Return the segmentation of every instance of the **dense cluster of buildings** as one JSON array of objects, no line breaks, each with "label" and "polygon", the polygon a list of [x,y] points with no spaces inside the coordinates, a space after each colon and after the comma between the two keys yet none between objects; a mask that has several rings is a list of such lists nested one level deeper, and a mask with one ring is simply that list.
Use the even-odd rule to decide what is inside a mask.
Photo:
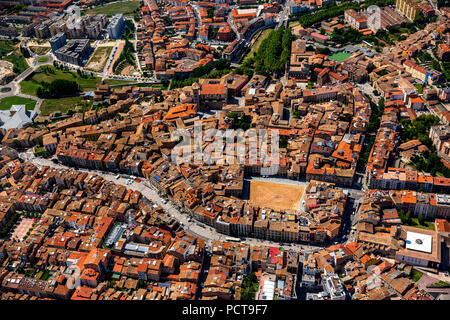
[{"label": "dense cluster of buildings", "polygon": [[[327,55],[312,45],[328,43],[332,30],[350,26],[365,34],[374,33],[364,12],[345,11],[345,23],[336,18],[320,22],[326,33],[313,28],[293,27],[294,36],[283,81],[273,81],[267,75],[229,73],[217,78],[201,78],[187,86],[165,90],[155,87],[99,85],[93,93],[93,107],[87,111],[63,115],[55,121],[29,126],[6,126],[2,132],[0,155],[0,230],[5,239],[0,241],[0,299],[140,300],[222,299],[227,300],[246,298],[249,278],[258,290],[252,293],[257,300],[304,298],[310,300],[431,300],[449,292],[431,285],[437,269],[448,268],[448,250],[450,246],[450,178],[430,175],[405,166],[414,156],[431,150],[420,140],[400,141],[402,125],[423,113],[438,115],[440,123],[430,128],[429,137],[443,163],[450,165],[450,114],[444,103],[450,101],[450,90],[437,87],[444,75],[415,59],[422,51],[436,49],[439,59],[447,60],[449,22],[440,20],[377,53],[356,44],[340,48]],[[187,0],[150,1],[143,6],[137,44],[140,67],[154,70],[157,78],[170,78],[177,74],[188,77],[195,69],[213,62],[216,51],[209,40],[232,41],[235,27],[239,34],[222,53],[232,59],[248,37],[272,24],[281,7],[278,2],[229,11],[229,4],[222,1],[189,4]],[[276,167],[276,177],[307,181],[298,208],[281,210],[257,205],[245,199],[245,175],[265,175]],[[110,181],[89,170],[107,171],[126,176],[168,198],[172,207],[194,219],[199,227],[207,226],[235,241],[217,241],[190,234],[180,223],[142,192]],[[68,40],[74,37],[54,21],[47,26],[51,47],[60,60],[81,65],[90,50],[89,39]],[[258,139],[233,137],[232,154],[216,148],[217,138],[206,135],[209,129],[225,130],[247,128],[279,133],[280,141],[268,139],[266,152],[277,143],[278,166],[271,160],[272,151],[264,153],[261,144],[252,150]],[[66,169],[36,165],[22,161],[12,149],[33,149],[36,156],[44,154]],[[243,237],[285,243],[300,243],[309,249],[297,253],[278,246],[244,244]],[[398,0],[395,8],[409,19],[414,19],[416,7],[427,13],[427,7],[404,0]],[[388,6],[381,11],[381,28],[397,25],[405,20]],[[324,5],[324,1],[290,1],[291,14]],[[123,28],[123,16],[115,16],[107,29],[111,38],[119,38]],[[199,144],[175,135],[180,130],[191,133],[200,127],[203,135]],[[357,208],[348,241],[340,244],[352,208]],[[187,161],[192,152],[206,156],[200,161]],[[80,286],[71,286],[75,270],[79,273]],[[428,284],[414,278],[420,268]],[[255,0],[241,0],[240,6],[255,6]],[[18,117],[26,111],[23,107],[12,110]],[[354,207],[355,190],[363,196]],[[358,177],[357,167],[365,167],[365,175]],[[34,28],[45,33],[44,22]],[[360,163],[365,151],[368,163]],[[192,47],[191,40],[203,41]]]},{"label": "dense cluster of buildings", "polygon": [[157,5],[156,1],[150,1],[150,7],[146,6],[142,7],[142,17],[140,24],[146,27],[137,33],[139,62],[142,68],[146,68],[153,71],[158,79],[171,78],[176,74],[183,76],[190,75],[196,68],[207,65],[213,61],[213,53],[215,49],[206,45],[199,44],[196,48],[192,47],[190,41],[194,39],[195,27],[195,17],[191,5],[176,6],[171,3],[167,3],[164,11],[172,22],[177,32],[185,33],[183,37],[171,36],[165,35],[166,23],[161,13],[161,8]]},{"label": "dense cluster of buildings", "polygon": [[[161,208],[140,193],[106,180],[94,174],[67,169],[60,170],[47,167],[38,168],[33,165],[20,162],[14,154],[2,147],[0,176],[2,186],[11,185],[9,189],[2,191],[0,198],[0,226],[4,227],[11,218],[15,223],[12,232],[18,241],[8,240],[0,242],[0,295],[2,300],[57,299],[90,300],[183,300],[200,298],[204,300],[219,299],[239,299],[242,280],[251,273],[270,277],[276,281],[275,293],[279,299],[291,299],[295,297],[294,289],[298,266],[298,254],[276,247],[254,246],[218,241],[207,241],[190,235],[181,230],[178,223]],[[31,221],[26,233],[19,233],[20,226]],[[207,251],[211,253],[205,275],[205,259]],[[31,212],[35,218],[28,218]]]},{"label": "dense cluster of buildings", "polygon": [[111,39],[120,39],[124,26],[124,21],[121,15],[114,16],[109,20],[106,14],[94,15],[84,15],[74,12],[66,12],[72,3],[72,0],[67,0],[63,1],[35,1],[26,7],[26,9],[17,13],[1,17],[0,26],[0,34],[8,36],[18,36],[19,34],[16,28],[10,25],[23,25],[21,35],[27,37],[34,37],[40,39],[49,39],[63,32],[68,39],[87,39],[96,40],[106,29]]},{"label": "dense cluster of buildings", "polygon": [[[344,12],[345,23],[346,22],[353,28],[365,35],[375,34],[378,30],[382,29],[386,30],[387,28],[399,25],[406,21],[401,15],[389,6],[384,6],[386,7],[379,8],[376,13],[369,12],[366,10],[361,12],[357,12],[351,9]],[[376,15],[369,21],[368,17],[373,14]]]},{"label": "dense cluster of buildings", "polygon": [[[280,4],[276,2],[262,5],[263,9],[235,9],[230,12],[230,7],[228,3],[217,2],[205,2],[199,1],[192,5],[186,1],[163,1],[157,2],[153,0],[141,8],[142,18],[139,23],[142,27],[137,33],[139,62],[142,69],[152,70],[158,79],[169,79],[177,75],[181,78],[190,76],[196,68],[201,67],[213,62],[213,54],[232,60],[244,47],[242,38],[251,39],[257,32],[273,25],[275,16],[280,10]],[[212,43],[221,43],[224,47],[223,52],[218,51],[216,47],[211,46]],[[194,46],[194,40],[198,43]]]}]

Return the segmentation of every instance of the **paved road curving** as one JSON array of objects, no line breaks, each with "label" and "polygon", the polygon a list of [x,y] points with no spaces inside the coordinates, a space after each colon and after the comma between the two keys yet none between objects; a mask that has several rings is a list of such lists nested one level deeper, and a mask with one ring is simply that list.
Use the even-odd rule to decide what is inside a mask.
[{"label": "paved road curving", "polygon": [[[168,202],[159,195],[155,187],[151,186],[144,178],[142,182],[134,182],[131,184],[127,184],[128,179],[122,178],[116,179],[117,174],[95,170],[82,169],[78,169],[78,171],[88,172],[96,174],[109,181],[126,186],[128,188],[139,191],[150,200],[164,208],[167,213],[184,224],[184,228],[187,232],[206,240],[217,240],[226,241],[227,235],[221,234],[211,227],[205,227],[198,225],[195,220],[189,221],[187,214],[182,214],[169,200]],[[46,166],[62,169],[74,169],[60,164],[55,164],[51,161],[47,159],[39,158],[34,157],[31,148],[28,152],[20,154],[21,158],[30,162],[39,167]],[[289,250],[293,250],[299,252],[306,252],[315,250],[324,246],[319,246],[296,244],[283,244],[282,247]],[[251,245],[280,246],[280,243],[252,238],[247,238],[240,243]]]},{"label": "paved road curving", "polygon": [[[8,84],[1,88],[10,88],[11,90],[5,93],[0,94],[0,99],[13,96],[17,96],[34,100],[36,101],[34,112],[39,113],[40,109],[43,99],[33,96],[22,93],[20,83],[22,81],[31,74],[39,67],[45,65],[53,64],[54,58],[52,54],[48,54],[41,56],[31,53],[33,58],[33,64],[23,72],[15,78]],[[44,57],[49,58],[49,60],[44,62],[38,62],[38,59]]]}]

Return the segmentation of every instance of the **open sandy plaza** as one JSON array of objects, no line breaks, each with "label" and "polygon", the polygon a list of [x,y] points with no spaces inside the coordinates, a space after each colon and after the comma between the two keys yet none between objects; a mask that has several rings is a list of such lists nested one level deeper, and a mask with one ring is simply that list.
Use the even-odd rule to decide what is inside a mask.
[{"label": "open sandy plaza", "polygon": [[298,210],[305,188],[305,186],[290,184],[252,180],[250,183],[250,187],[249,202],[254,205],[271,208],[275,210]]}]

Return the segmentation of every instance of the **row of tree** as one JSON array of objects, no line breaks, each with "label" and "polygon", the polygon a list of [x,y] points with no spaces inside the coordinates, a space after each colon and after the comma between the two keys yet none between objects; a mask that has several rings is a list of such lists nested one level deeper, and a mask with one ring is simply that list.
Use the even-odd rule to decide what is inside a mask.
[{"label": "row of tree", "polygon": [[446,178],[450,178],[450,169],[445,166],[442,162],[440,157],[434,152],[426,151],[419,155],[414,155],[411,159],[411,164],[419,171],[427,172],[434,176],[441,175],[445,176]]},{"label": "row of tree", "polygon": [[421,141],[425,145],[429,148],[433,149],[432,141],[429,137],[430,128],[435,125],[439,124],[439,118],[434,115],[427,115],[423,114],[413,120],[405,119],[401,120],[402,128],[400,132],[401,141],[404,142],[417,139]]},{"label": "row of tree", "polygon": [[336,5],[333,3],[330,4],[323,9],[317,11],[311,14],[312,13],[307,12],[301,15],[299,19],[300,24],[304,27],[309,27],[320,21],[329,19],[338,16],[343,15],[346,10],[352,9],[357,11],[361,9],[365,9],[371,5],[385,6],[386,5],[392,5],[395,3],[394,0],[368,0],[362,3],[349,1]]},{"label": "row of tree", "polygon": [[282,26],[277,29],[272,31],[271,31],[267,38],[262,41],[254,56],[246,59],[243,64],[241,72],[246,73],[244,68],[253,68],[257,74],[268,75],[284,71],[285,65],[289,61],[290,55],[291,44],[293,37],[290,28],[286,28]]},{"label": "row of tree", "polygon": [[240,291],[241,295],[241,300],[255,300],[257,291],[258,291],[258,280],[254,272],[253,272],[248,275],[249,276],[244,276],[242,282]]},{"label": "row of tree", "polygon": [[384,102],[385,104],[384,98],[379,98],[378,105],[373,102],[369,96],[368,98],[370,102],[371,111],[371,115],[369,119],[368,130],[365,139],[361,154],[358,160],[358,169],[360,170],[364,168],[370,156],[371,151],[376,138],[376,133],[379,129],[380,123],[381,118],[384,112]]},{"label": "row of tree", "polygon": [[45,86],[40,86],[37,90],[37,96],[40,98],[56,98],[66,96],[71,96],[75,95],[80,91],[80,87],[76,81],[61,79],[55,79],[49,84],[45,83],[44,82]]},{"label": "row of tree", "polygon": [[127,37],[126,39],[125,37],[125,44],[123,49],[118,59],[114,62],[113,66],[113,70],[117,70],[116,69],[120,63],[125,62],[133,66],[135,62],[133,54],[134,52],[134,48],[132,44]]},{"label": "row of tree", "polygon": [[[408,225],[414,225],[414,223],[412,219],[412,215],[411,211],[406,211],[406,212],[402,209],[400,209],[398,213],[399,217],[403,224]],[[425,226],[425,219],[423,216],[419,215],[418,218],[418,222],[420,225]]]}]

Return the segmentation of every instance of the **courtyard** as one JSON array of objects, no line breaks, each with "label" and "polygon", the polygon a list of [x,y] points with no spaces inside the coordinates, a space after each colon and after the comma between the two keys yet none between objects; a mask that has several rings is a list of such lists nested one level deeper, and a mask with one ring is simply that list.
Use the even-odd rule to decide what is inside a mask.
[{"label": "courtyard", "polygon": [[14,230],[11,236],[12,241],[13,239],[21,241],[27,234],[27,233],[32,227],[35,220],[36,219],[30,218],[22,218],[19,223]]},{"label": "courtyard", "polygon": [[263,181],[253,180],[250,183],[250,187],[249,202],[255,206],[271,208],[275,210],[298,210],[305,188],[304,186],[291,184],[286,184],[275,182],[267,182]]}]

